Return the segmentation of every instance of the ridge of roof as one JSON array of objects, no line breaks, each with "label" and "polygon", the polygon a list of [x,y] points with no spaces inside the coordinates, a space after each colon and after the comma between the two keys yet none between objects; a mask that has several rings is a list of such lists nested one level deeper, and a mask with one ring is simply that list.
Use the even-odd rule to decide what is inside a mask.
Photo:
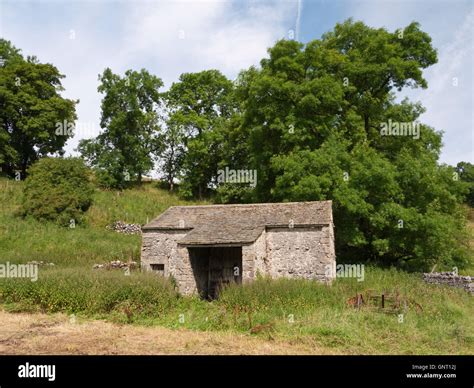
[{"label": "ridge of roof", "polygon": [[217,208],[218,207],[246,207],[276,205],[290,205],[311,204],[322,203],[320,204],[328,203],[332,204],[332,200],[323,200],[321,201],[311,201],[289,202],[270,202],[258,203],[236,204],[218,204],[196,205],[176,205],[170,206],[167,210],[174,208],[203,208],[207,207],[208,208],[213,207]]}]

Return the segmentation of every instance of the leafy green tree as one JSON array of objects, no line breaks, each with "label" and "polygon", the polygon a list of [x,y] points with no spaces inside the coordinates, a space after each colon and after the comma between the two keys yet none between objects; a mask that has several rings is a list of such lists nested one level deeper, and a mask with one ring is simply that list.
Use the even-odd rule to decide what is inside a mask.
[{"label": "leafy green tree", "polygon": [[67,123],[73,125],[76,118],[75,109],[76,101],[63,98],[60,93],[64,90],[61,84],[62,75],[54,65],[40,63],[35,56],[29,56],[25,59],[18,50],[8,41],[0,38],[0,166],[3,172],[13,177],[18,170],[22,179],[26,176],[26,170],[34,162],[43,156],[64,153],[63,147],[72,134],[66,131],[58,131],[58,127]]},{"label": "leafy green tree", "polygon": [[45,157],[34,163],[28,170],[28,176],[25,181],[22,209],[24,215],[33,217],[39,220],[51,221],[63,226],[73,227],[77,224],[83,222],[84,214],[92,203],[94,188],[92,184],[90,171],[80,158],[53,158]]},{"label": "leafy green tree", "polygon": [[465,183],[467,187],[466,202],[472,207],[474,207],[474,165],[470,163],[466,162],[459,162],[456,167],[456,171],[458,174],[461,181]]},{"label": "leafy green tree", "polygon": [[174,190],[175,179],[180,175],[185,154],[185,133],[182,125],[181,125],[171,118],[166,121],[158,138],[158,148],[159,146],[158,159],[162,173],[166,180],[170,191]]},{"label": "leafy green tree", "polygon": [[[246,127],[242,125],[242,121],[243,117],[239,111],[217,128],[222,140],[220,161],[217,168],[224,171],[226,167],[236,170],[249,170],[252,165],[248,139],[250,134]],[[218,182],[215,186],[215,195],[214,200],[219,203],[248,203],[253,201],[255,188],[249,183],[244,182],[238,183]],[[242,82],[241,78],[246,74],[242,74],[237,81],[237,86],[236,93],[239,93],[240,86]]]},{"label": "leafy green tree", "polygon": [[337,24],[334,30],[323,35],[321,42],[314,41],[305,49],[309,56],[327,53],[331,53],[336,60],[329,60],[329,70],[340,79],[345,88],[345,98],[349,103],[346,109],[354,109],[364,122],[365,133],[377,136],[379,129],[377,121],[381,112],[383,112],[386,100],[394,88],[400,92],[405,86],[427,88],[427,83],[422,74],[422,70],[438,62],[436,51],[431,44],[431,37],[426,33],[420,30],[418,23],[414,22],[407,26],[392,33],[382,28],[374,29],[361,22],[354,22],[350,19],[343,23]]},{"label": "leafy green tree", "polygon": [[[239,94],[242,98],[242,131],[248,133],[249,159],[258,172],[258,182],[254,197],[255,201],[280,201],[333,200],[336,234],[336,247],[339,260],[370,261],[412,269],[427,269],[436,263],[463,266],[468,256],[466,249],[465,219],[459,204],[465,192],[464,186],[452,178],[455,169],[437,164],[441,147],[441,134],[417,121],[424,110],[420,104],[407,101],[395,102],[395,91],[407,87],[428,87],[421,71],[436,62],[436,52],[428,35],[415,23],[392,33],[384,29],[374,29],[349,20],[336,26],[334,30],[305,45],[294,41],[280,41],[269,50],[269,58],[262,60],[260,69],[251,68],[245,73]],[[404,136],[383,136],[382,125],[392,122],[410,124],[412,133]]]},{"label": "leafy green tree", "polygon": [[233,94],[233,83],[217,70],[209,70],[196,73],[186,73],[181,75],[179,82],[173,83],[166,95],[167,105],[170,110],[170,120],[174,126],[182,129],[185,135],[184,139],[185,151],[182,166],[180,191],[185,196],[196,196],[200,198],[211,193],[211,185],[215,183],[219,161],[222,159],[222,148],[224,141],[218,128],[223,126],[228,118],[235,112],[236,106]]},{"label": "leafy green tree", "polygon": [[134,180],[141,182],[142,175],[153,169],[153,162],[152,155],[158,147],[157,138],[159,127],[159,106],[161,102],[161,96],[158,90],[163,86],[162,80],[143,69],[139,72],[130,70],[126,71],[124,77],[114,74],[108,67],[99,78],[101,83],[97,90],[105,95],[102,101],[101,127],[103,131],[94,139],[82,140],[79,145],[78,150],[90,165],[96,168],[100,182],[105,186],[121,188],[127,185],[128,181]]}]

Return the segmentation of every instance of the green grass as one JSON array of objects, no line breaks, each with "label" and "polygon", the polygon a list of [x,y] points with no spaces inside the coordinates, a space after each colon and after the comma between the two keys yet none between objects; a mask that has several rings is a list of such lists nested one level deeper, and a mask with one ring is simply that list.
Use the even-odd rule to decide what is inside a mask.
[{"label": "green grass", "polygon": [[145,185],[139,189],[132,189],[121,192],[97,190],[94,197],[94,203],[87,213],[86,225],[77,225],[73,228],[64,228],[51,223],[42,223],[32,219],[23,219],[17,215],[21,202],[22,182],[9,181],[2,179],[0,183],[0,203],[2,204],[0,212],[0,257],[3,262],[21,263],[33,260],[51,262],[56,265],[70,267],[77,266],[82,267],[117,259],[126,261],[130,258],[139,260],[141,237],[136,235],[129,236],[107,230],[105,226],[117,220],[121,220],[126,222],[143,224],[159,215],[170,206],[181,204],[192,204],[196,203],[179,200],[177,196],[166,191],[155,188],[150,184]]},{"label": "green grass", "polygon": [[[229,331],[247,333],[258,325],[266,325],[257,335],[267,339],[278,338],[294,343],[307,343],[336,349],[347,353],[392,354],[474,354],[474,298],[463,290],[424,284],[420,275],[366,266],[365,281],[338,278],[330,287],[312,281],[283,279],[273,280],[263,278],[242,287],[232,286],[224,290],[219,300],[207,302],[194,297],[180,297],[169,281],[134,271],[128,277],[121,271],[92,270],[91,265],[117,259],[139,258],[140,237],[123,235],[105,229],[106,225],[116,220],[144,224],[172,205],[191,204],[151,185],[122,192],[96,191],[94,204],[88,212],[86,224],[70,229],[18,217],[22,183],[0,180],[0,262],[24,262],[35,260],[55,263],[55,267],[40,267],[38,282],[32,282],[27,279],[0,279],[0,304],[9,311],[27,311],[58,312],[139,325],[159,325],[171,328],[185,328],[204,331]],[[412,304],[400,323],[398,312],[391,314],[365,308],[358,310],[346,305],[347,299],[370,289],[376,291],[398,292],[410,301],[421,305],[424,311],[416,312]]]},{"label": "green grass", "polygon": [[[367,268],[365,282],[358,282],[354,279],[337,279],[331,287],[301,280],[261,280],[241,289],[231,288],[223,295],[222,302],[232,305],[250,303],[250,310],[254,312],[254,322],[262,324],[273,323],[278,333],[287,338],[313,338],[316,342],[326,346],[342,348],[349,352],[390,353],[470,353],[474,353],[474,302],[471,296],[461,290],[444,287],[428,286],[422,282],[419,275],[409,274],[394,270],[384,270],[376,268]],[[411,302],[416,302],[422,306],[423,312],[417,312],[412,304],[406,312],[401,311],[390,314],[365,308],[358,310],[346,305],[346,300],[360,292],[364,294],[368,290],[392,292],[397,291]],[[399,322],[401,312],[403,315],[403,323]]]},{"label": "green grass", "polygon": [[[463,290],[424,284],[417,275],[368,267],[364,283],[351,279],[337,279],[330,287],[312,281],[283,279],[275,280],[263,278],[243,287],[231,286],[224,290],[219,300],[208,302],[192,297],[180,297],[168,281],[135,271],[126,277],[122,271],[95,271],[77,268],[61,269],[42,269],[37,283],[26,279],[0,279],[0,302],[9,311],[37,311],[54,313],[59,311],[84,317],[105,319],[121,323],[132,323],[138,325],[157,325],[173,328],[185,328],[204,331],[227,331],[250,333],[250,329],[260,325],[270,325],[272,330],[264,330],[256,335],[266,338],[276,338],[334,348],[348,353],[433,354],[474,354],[474,299]],[[369,289],[379,292],[398,290],[402,296],[421,305],[424,311],[418,312],[411,306],[403,315],[403,322],[399,322],[399,312],[389,314],[364,307],[358,310],[346,305],[346,300],[359,292],[364,293]]]},{"label": "green grass", "polygon": [[135,273],[127,276],[121,271],[96,271],[75,268],[61,269],[53,268],[51,269],[41,269],[36,283],[28,279],[1,279],[0,301],[5,304],[10,311],[29,311],[79,313],[90,316],[98,316],[113,313],[120,313],[131,318],[137,314],[159,316],[177,303],[178,295],[170,283],[151,274],[141,273]]},{"label": "green grass", "polygon": [[97,191],[94,199],[94,203],[88,212],[87,219],[90,225],[97,227],[102,227],[116,220],[122,220],[131,223],[135,223],[144,224],[153,219],[171,206],[201,204],[206,204],[207,202],[201,201],[197,202],[180,200],[175,194],[170,194],[167,190],[157,189],[155,185],[151,183],[146,183],[142,187],[125,190],[121,192],[113,191]]}]

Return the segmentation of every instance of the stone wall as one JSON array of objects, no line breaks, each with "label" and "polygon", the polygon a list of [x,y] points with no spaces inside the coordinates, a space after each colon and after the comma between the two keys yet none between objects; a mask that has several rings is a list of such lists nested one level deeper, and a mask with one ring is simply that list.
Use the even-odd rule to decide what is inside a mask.
[{"label": "stone wall", "polygon": [[263,231],[262,233],[253,245],[255,252],[255,277],[258,273],[263,276],[269,274],[269,265],[270,263],[267,256],[266,245],[267,247],[266,237],[267,239],[266,232],[267,231]]},{"label": "stone wall", "polygon": [[436,272],[434,273],[424,273],[423,278],[426,283],[447,285],[464,289],[474,295],[474,278],[469,276],[460,276],[453,272]]},{"label": "stone wall", "polygon": [[264,275],[268,273],[266,253],[266,234],[264,230],[262,233],[253,244],[250,244],[242,246],[242,281],[245,283],[254,280],[258,272],[259,274]]},{"label": "stone wall", "polygon": [[168,231],[145,231],[142,235],[142,241],[141,264],[143,270],[151,270],[151,264],[164,264],[165,271],[163,276],[173,276],[176,280],[179,291],[185,294],[193,294],[196,290],[196,283],[187,248],[178,246],[177,241],[183,238],[189,231],[181,231],[172,230]]},{"label": "stone wall", "polygon": [[249,245],[242,245],[242,283],[246,283],[253,280],[255,276],[255,263],[256,255],[254,243]]},{"label": "stone wall", "polygon": [[335,262],[334,241],[332,230],[332,226],[322,226],[320,227],[271,228],[267,228],[266,239],[267,245],[266,249],[269,266],[268,272],[272,278],[282,277],[312,279],[316,279],[322,281],[332,280],[327,277],[327,266],[331,265]]}]

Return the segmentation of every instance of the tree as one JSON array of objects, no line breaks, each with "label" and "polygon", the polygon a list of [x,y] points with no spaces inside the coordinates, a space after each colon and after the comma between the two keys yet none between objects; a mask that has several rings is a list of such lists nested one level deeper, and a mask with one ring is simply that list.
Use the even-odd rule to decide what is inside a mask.
[{"label": "tree", "polygon": [[64,77],[53,64],[42,64],[33,56],[24,58],[19,51],[8,41],[0,38],[0,168],[10,176],[15,176],[18,170],[21,174],[21,179],[25,178],[27,168],[34,162],[45,155],[64,154],[63,147],[72,134],[66,131],[57,131],[65,123],[73,124],[76,119],[75,106],[78,102],[61,97],[60,92],[64,90],[60,81]]},{"label": "tree", "polygon": [[466,162],[459,162],[456,167],[456,171],[459,175],[460,180],[465,183],[467,187],[466,190],[467,192],[465,201],[469,206],[474,207],[474,165],[470,163]]},{"label": "tree", "polygon": [[[418,122],[424,107],[405,100],[397,104],[394,92],[405,87],[428,87],[421,70],[436,62],[436,52],[432,46],[430,37],[415,23],[392,33],[384,29],[373,29],[361,23],[349,20],[336,26],[334,30],[305,45],[294,41],[279,41],[269,51],[269,58],[261,60],[261,69],[249,69],[242,84],[242,130],[248,133],[249,159],[258,172],[258,182],[254,201],[282,201],[333,200],[337,256],[351,262],[367,260],[410,269],[427,269],[436,263],[463,266],[466,262],[464,216],[459,206],[465,188],[454,179],[452,167],[438,165],[442,134]],[[399,123],[413,131],[403,136],[386,134],[380,129],[391,122]]]},{"label": "tree", "polygon": [[[243,117],[240,108],[220,126],[216,128],[219,133],[221,141],[221,153],[218,165],[218,170],[225,170],[226,167],[235,170],[248,171],[251,166],[251,155],[249,147],[249,142],[250,132],[242,123]],[[229,182],[219,182],[215,189],[215,201],[221,203],[250,203],[254,198],[254,192],[255,188],[248,182],[241,182],[237,183]],[[237,79],[235,83],[236,87],[235,92],[237,101],[241,101],[242,97],[240,93],[246,81],[247,72],[242,72]]]},{"label": "tree", "polygon": [[185,196],[196,196],[200,198],[210,193],[210,187],[216,180],[218,163],[222,158],[222,148],[223,140],[217,128],[223,125],[228,118],[232,116],[236,109],[233,94],[233,84],[217,70],[208,70],[197,73],[186,73],[181,75],[179,82],[173,83],[166,96],[167,105],[170,110],[170,120],[175,128],[181,128],[184,133],[184,144],[186,152],[183,158],[180,191]]},{"label": "tree", "polygon": [[383,109],[387,98],[393,89],[401,90],[406,86],[427,88],[427,83],[422,74],[422,70],[438,62],[436,51],[432,46],[430,35],[420,30],[418,23],[414,22],[404,28],[391,33],[384,29],[373,29],[360,22],[354,22],[350,19],[343,23],[337,24],[334,30],[325,34],[320,42],[314,41],[308,45],[306,50],[310,56],[321,49],[331,53],[341,60],[331,64],[330,71],[341,80],[345,87],[345,99],[349,102],[348,109],[354,109],[364,122],[364,130],[369,135],[372,131],[376,135],[379,129],[376,122]]},{"label": "tree", "polygon": [[180,174],[185,154],[185,133],[183,127],[172,118],[167,120],[162,132],[159,136],[158,141],[159,146],[158,159],[160,163],[161,170],[168,184],[169,190],[173,192],[175,180]]},{"label": "tree", "polygon": [[92,203],[94,189],[91,180],[91,173],[80,158],[52,158],[46,157],[34,163],[28,170],[29,175],[25,182],[22,209],[24,216],[29,215],[39,220],[51,221],[63,226],[73,227],[83,221],[84,214]]},{"label": "tree", "polygon": [[108,67],[99,78],[101,83],[97,90],[105,95],[101,104],[102,113],[100,126],[104,130],[94,139],[82,140],[79,145],[78,150],[90,165],[96,168],[100,181],[104,186],[122,188],[131,180],[141,181],[142,176],[153,168],[152,153],[157,150],[158,116],[158,109],[161,99],[159,88],[163,86],[162,80],[143,69],[139,72],[130,70],[126,71],[124,77],[114,74]]}]

